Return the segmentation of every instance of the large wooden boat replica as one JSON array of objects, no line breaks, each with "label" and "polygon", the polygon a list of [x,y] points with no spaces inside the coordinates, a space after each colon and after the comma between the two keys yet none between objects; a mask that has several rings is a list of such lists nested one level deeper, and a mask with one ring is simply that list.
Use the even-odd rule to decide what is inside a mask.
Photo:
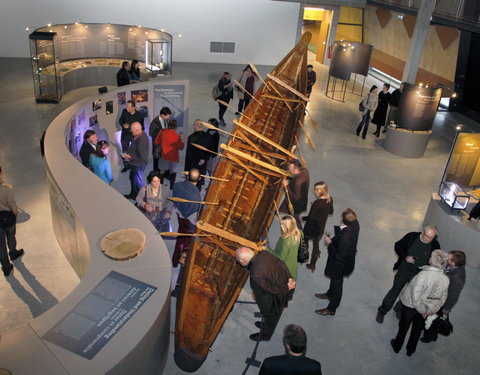
[{"label": "large wooden boat replica", "polygon": [[312,34],[306,32],[295,47],[268,76],[238,121],[234,120],[235,126],[227,143],[220,146],[223,151],[214,173],[218,179],[211,182],[204,200],[213,204],[203,205],[197,224],[195,240],[185,266],[176,312],[175,345],[175,362],[183,371],[194,372],[201,366],[235,302],[248,276],[248,271],[236,262],[235,249],[241,246],[251,247],[256,253],[261,250],[283,194],[282,181],[288,174],[286,168],[288,160],[296,157],[292,152],[305,114],[307,79],[307,46]]}]

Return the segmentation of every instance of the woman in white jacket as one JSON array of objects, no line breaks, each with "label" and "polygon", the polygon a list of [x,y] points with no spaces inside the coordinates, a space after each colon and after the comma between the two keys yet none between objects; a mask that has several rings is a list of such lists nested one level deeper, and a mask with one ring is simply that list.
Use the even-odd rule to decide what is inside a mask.
[{"label": "woman in white jacket", "polygon": [[422,271],[415,276],[404,288],[400,295],[400,299],[402,306],[401,317],[399,323],[399,330],[395,339],[391,339],[391,344],[395,353],[399,352],[402,346],[410,326],[412,327],[409,339],[407,345],[407,356],[411,356],[414,353],[422,331],[425,326],[425,320],[428,316],[433,315],[442,307],[446,300],[448,292],[449,281],[448,277],[444,274],[443,270],[448,260],[448,254],[439,249],[432,252],[429,262],[430,265],[421,267]]}]

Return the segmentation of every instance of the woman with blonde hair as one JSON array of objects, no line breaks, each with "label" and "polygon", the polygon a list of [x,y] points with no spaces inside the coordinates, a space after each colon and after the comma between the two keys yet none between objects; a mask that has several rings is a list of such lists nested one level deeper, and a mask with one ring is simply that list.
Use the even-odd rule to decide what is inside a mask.
[{"label": "woman with blonde hair", "polygon": [[314,185],[314,193],[317,199],[313,202],[310,210],[308,216],[304,217],[306,221],[304,228],[305,239],[308,245],[308,240],[312,240],[313,248],[310,263],[305,266],[313,272],[314,272],[316,267],[316,263],[320,255],[320,251],[319,244],[324,232],[325,227],[328,216],[333,214],[333,200],[329,193],[327,184],[322,180]]},{"label": "woman with blonde hair", "polygon": [[296,280],[298,268],[298,263],[297,259],[300,240],[303,236],[302,231],[298,229],[295,218],[289,214],[280,219],[281,235],[274,250],[271,250],[272,254],[284,261],[291,274],[293,279]]}]

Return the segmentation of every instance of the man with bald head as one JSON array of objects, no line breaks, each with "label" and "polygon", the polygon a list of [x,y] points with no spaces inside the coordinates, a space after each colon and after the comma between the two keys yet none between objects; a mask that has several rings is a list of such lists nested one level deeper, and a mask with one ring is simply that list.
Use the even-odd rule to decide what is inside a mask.
[{"label": "man with bald head", "polygon": [[124,196],[128,199],[135,200],[140,189],[143,185],[143,174],[148,161],[149,144],[148,137],[142,129],[142,125],[138,122],[134,122],[129,126],[133,137],[126,153],[122,154],[122,157],[127,160],[130,166],[130,173],[129,177],[131,186],[131,190],[129,194]]},{"label": "man with bald head", "polygon": [[274,332],[285,306],[288,301],[289,291],[295,288],[295,283],[285,263],[267,251],[261,251],[255,255],[254,251],[247,247],[241,247],[236,250],[236,259],[238,263],[249,270],[250,274],[250,284],[255,297],[256,302],[264,318],[263,322],[256,322],[255,325],[260,328],[260,332],[252,334],[248,337],[255,341],[269,341]]},{"label": "man with bald head", "polygon": [[399,260],[394,264],[393,269],[397,270],[392,287],[383,300],[381,305],[378,309],[376,320],[378,323],[382,324],[384,320],[384,316],[390,311],[403,288],[409,281],[421,271],[420,267],[428,265],[431,254],[434,250],[440,249],[440,244],[436,239],[438,232],[436,227],[427,223],[423,228],[422,232],[411,232],[405,235],[402,239],[395,243],[394,248]]}]

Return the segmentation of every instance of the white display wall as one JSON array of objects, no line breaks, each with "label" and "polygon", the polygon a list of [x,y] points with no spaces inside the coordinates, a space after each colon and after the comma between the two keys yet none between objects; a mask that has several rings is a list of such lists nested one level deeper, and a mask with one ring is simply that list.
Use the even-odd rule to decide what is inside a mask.
[{"label": "white display wall", "polygon": [[[0,57],[29,57],[28,34],[34,29],[52,23],[70,23],[78,21],[97,23],[135,24],[164,30],[173,35],[173,61],[182,62],[234,63],[245,63],[250,60],[258,64],[275,64],[293,47],[296,38],[300,4],[265,0],[145,0],[137,3],[123,0],[90,0],[76,1],[54,0],[18,0],[0,2]],[[235,42],[235,53],[210,53],[210,44],[212,42]],[[24,29],[30,26],[30,32]]]}]

